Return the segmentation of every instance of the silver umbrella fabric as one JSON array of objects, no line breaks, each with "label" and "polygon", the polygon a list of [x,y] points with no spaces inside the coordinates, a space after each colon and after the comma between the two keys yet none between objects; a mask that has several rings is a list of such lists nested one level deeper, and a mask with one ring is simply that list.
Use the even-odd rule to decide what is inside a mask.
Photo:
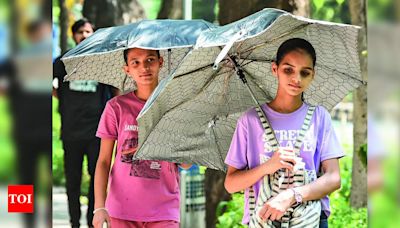
[{"label": "silver umbrella fabric", "polygon": [[[224,160],[229,147],[238,117],[248,109],[271,100],[276,94],[277,82],[271,73],[271,64],[281,43],[290,38],[297,37],[306,39],[315,47],[317,56],[315,79],[308,90],[304,95],[305,101],[311,104],[319,104],[330,110],[347,94],[362,83],[357,46],[358,27],[313,20],[296,16],[280,10],[272,9],[265,9],[238,21],[203,33],[199,37],[194,50],[184,59],[178,68],[155,92],[139,115],[139,149],[135,155],[138,159],[161,159],[175,162],[194,163],[215,169],[226,170]],[[237,76],[238,71],[243,71],[249,87],[254,95],[254,100],[249,90]]]},{"label": "silver umbrella fabric", "polygon": [[201,32],[216,26],[203,20],[143,20],[136,23],[131,24],[100,29],[64,55],[62,59],[65,65],[67,73],[65,81],[78,80],[95,80],[102,83],[111,85],[124,91],[136,89],[134,80],[127,76],[121,68],[124,64],[123,53],[125,49],[134,47],[147,49],[160,50],[160,54],[164,57],[164,67],[160,70],[159,79],[161,80],[171,73],[185,56],[192,48]]}]

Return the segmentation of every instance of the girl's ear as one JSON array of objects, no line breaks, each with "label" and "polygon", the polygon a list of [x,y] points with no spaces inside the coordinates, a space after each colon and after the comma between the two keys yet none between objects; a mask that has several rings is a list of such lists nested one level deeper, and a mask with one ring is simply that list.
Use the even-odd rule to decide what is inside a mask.
[{"label": "girl's ear", "polygon": [[159,57],[160,69],[163,65],[164,61],[163,57]]},{"label": "girl's ear", "polygon": [[125,65],[123,66],[123,70],[128,76],[129,74],[129,69],[127,65]]},{"label": "girl's ear", "polygon": [[277,66],[276,62],[272,62],[271,67],[272,74],[276,77],[277,77],[278,68],[278,64]]}]

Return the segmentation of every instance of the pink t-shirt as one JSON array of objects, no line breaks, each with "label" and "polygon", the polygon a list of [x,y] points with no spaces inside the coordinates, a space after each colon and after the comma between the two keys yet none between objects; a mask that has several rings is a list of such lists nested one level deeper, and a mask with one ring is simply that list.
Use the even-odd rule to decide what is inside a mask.
[{"label": "pink t-shirt", "polygon": [[111,170],[109,178],[109,188],[106,200],[106,206],[110,216],[115,218],[133,221],[149,222],[153,221],[170,220],[179,221],[180,217],[179,208],[179,176],[177,164],[164,161],[137,160],[132,162],[132,156],[122,156],[122,151],[128,150],[137,146],[138,138],[138,126],[136,118],[143,107],[145,102],[137,98],[133,91],[131,92],[111,99],[107,104],[100,120],[96,136],[103,139],[113,139],[117,140],[117,151],[114,163]]}]

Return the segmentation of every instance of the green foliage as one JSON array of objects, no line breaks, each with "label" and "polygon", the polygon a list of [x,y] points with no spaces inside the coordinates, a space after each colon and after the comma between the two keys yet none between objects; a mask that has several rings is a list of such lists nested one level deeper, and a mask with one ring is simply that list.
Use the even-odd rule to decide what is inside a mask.
[{"label": "green foliage", "polygon": [[328,220],[329,224],[329,227],[353,227],[362,228],[367,227],[367,209],[365,208],[358,209],[358,210],[351,207],[350,208],[349,202],[347,202],[343,198],[339,198],[337,199],[331,200],[331,207],[334,208],[330,217]]},{"label": "green foliage", "polygon": [[396,7],[394,7],[394,1],[390,0],[368,0],[367,15],[369,23],[370,22],[379,22],[396,21]]},{"label": "green foliage", "polygon": [[[349,203],[351,188],[352,166],[352,159],[353,145],[349,144],[344,144],[343,146],[346,156],[340,160],[341,189],[332,193],[330,197],[331,214],[328,220],[329,223],[329,227],[358,227],[362,228],[367,227],[367,208],[356,209],[352,208]],[[246,227],[241,225],[241,220],[243,215],[244,205],[243,194],[238,193],[232,195],[232,200],[228,202],[222,201],[218,206],[217,211],[218,221],[217,228],[228,227],[226,228],[235,227]]]},{"label": "green foliage", "polygon": [[400,223],[398,219],[394,219],[400,217],[399,184],[399,164],[398,164],[400,157],[398,145],[398,142],[392,142],[387,139],[384,139],[385,147],[384,147],[387,151],[385,155],[385,159],[382,160],[383,184],[382,188],[375,192],[369,194],[370,199],[369,204],[370,214],[369,223],[371,227],[387,227],[392,228],[399,227]]},{"label": "green foliage", "polygon": [[2,1],[0,1],[0,23],[5,23],[9,17],[9,13],[10,11],[8,2]]},{"label": "green foliage", "polygon": [[349,9],[348,4],[349,1],[341,0],[312,0],[311,5],[311,18],[315,19],[328,21],[341,23],[345,23],[350,24],[351,22]]},{"label": "green foliage", "polygon": [[193,0],[192,3],[192,18],[195,19],[203,19],[207,21],[212,23],[217,20],[215,10],[216,5],[218,5],[216,0],[207,0],[206,2],[202,0]]},{"label": "green foliage", "polygon": [[64,186],[65,184],[64,170],[63,153],[62,144],[61,140],[57,139],[53,139],[53,143],[52,148],[53,146],[52,159],[52,167],[53,185],[56,186]]},{"label": "green foliage", "polygon": [[161,8],[161,0],[155,0],[151,1],[143,0],[139,0],[140,5],[144,8],[146,13],[147,19],[156,19],[160,8]]},{"label": "green foliage", "polygon": [[329,227],[367,227],[367,208],[356,209],[352,208],[349,201],[350,197],[351,186],[352,166],[352,158],[351,153],[352,149],[352,145],[343,145],[343,147],[346,152],[347,156],[341,159],[340,160],[341,187],[340,190],[332,193],[329,198],[330,198],[331,214],[328,220],[329,224]]},{"label": "green foliage", "polygon": [[0,159],[1,163],[0,170],[0,180],[2,183],[6,183],[16,179],[15,164],[15,157],[14,146],[11,137],[11,130],[12,118],[9,113],[8,105],[8,101],[5,96],[0,96]]},{"label": "green foliage", "polygon": [[[347,152],[345,157],[344,157],[339,160],[340,164],[341,187],[341,189],[331,194],[330,198],[337,198],[339,197],[344,199],[347,201],[349,201],[351,190],[352,167],[352,155],[350,155],[350,152]],[[345,152],[351,150],[352,152],[352,145],[348,145],[344,146],[344,148]],[[334,210],[336,210],[336,208],[330,207]]]},{"label": "green foliage", "polygon": [[236,228],[247,227],[243,225],[242,226],[241,221],[243,216],[244,200],[244,194],[242,193],[237,193],[232,195],[232,200],[228,201],[221,201],[218,206],[216,211],[217,219],[218,217],[218,222],[216,226],[216,228]]},{"label": "green foliage", "polygon": [[353,102],[353,92],[350,93],[344,97],[345,98],[341,101],[343,102]]}]

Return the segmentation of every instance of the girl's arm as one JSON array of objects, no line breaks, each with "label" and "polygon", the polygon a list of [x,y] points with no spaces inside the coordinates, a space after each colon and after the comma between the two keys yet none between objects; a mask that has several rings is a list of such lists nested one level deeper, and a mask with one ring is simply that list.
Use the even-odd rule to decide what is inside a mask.
[{"label": "girl's arm", "polygon": [[268,174],[272,174],[281,168],[286,168],[292,171],[295,161],[293,153],[288,153],[282,150],[274,152],[272,157],[266,162],[252,169],[248,170],[240,170],[235,168],[231,166],[228,166],[228,169],[224,184],[226,189],[230,193],[234,193],[245,189],[253,185],[263,177]]},{"label": "girl's arm", "polygon": [[[115,141],[114,139],[101,139],[100,151],[96,167],[95,175],[94,180],[94,190],[95,200],[94,209],[99,209],[94,215],[93,222],[94,227],[102,227],[104,221],[107,221],[108,224],[110,224],[109,216],[105,209],[105,203],[108,180],[111,163],[112,157]],[[100,209],[99,208],[104,208]]]},{"label": "girl's arm", "polygon": [[[315,181],[309,184],[296,188],[296,190],[302,195],[303,202],[311,200],[315,200],[320,199],[338,189],[341,187],[341,181],[339,165],[338,159],[329,159],[322,162],[321,167],[324,173],[324,174]],[[287,209],[296,203],[294,193],[291,189],[287,189],[268,201],[260,211],[259,216],[264,220],[268,219],[273,221],[281,218]]]},{"label": "girl's arm", "polygon": [[297,188],[299,192],[302,196],[304,202],[305,201],[320,199],[329,194],[333,192],[341,187],[341,181],[339,164],[339,160],[335,158],[336,159],[329,159],[322,162],[321,167],[324,174],[316,180],[316,181],[298,188]]}]

